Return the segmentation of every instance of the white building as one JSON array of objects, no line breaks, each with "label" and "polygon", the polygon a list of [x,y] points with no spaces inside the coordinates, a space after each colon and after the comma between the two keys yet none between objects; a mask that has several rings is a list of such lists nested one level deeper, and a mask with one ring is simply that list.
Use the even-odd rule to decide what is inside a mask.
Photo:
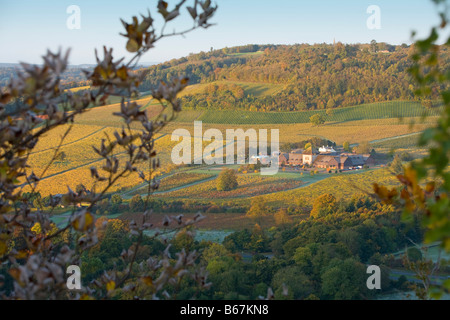
[{"label": "white building", "polygon": [[325,146],[327,147],[323,146],[319,148],[319,152],[322,153],[332,153],[337,152],[332,148],[334,147]]}]

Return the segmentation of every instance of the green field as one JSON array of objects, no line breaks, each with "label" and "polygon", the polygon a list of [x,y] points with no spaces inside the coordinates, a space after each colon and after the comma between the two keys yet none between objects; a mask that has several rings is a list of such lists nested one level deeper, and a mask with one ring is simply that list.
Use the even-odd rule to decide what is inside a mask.
[{"label": "green field", "polygon": [[350,107],[334,109],[332,115],[327,115],[325,110],[318,110],[291,112],[256,112],[239,110],[233,111],[205,111],[198,119],[206,123],[229,124],[279,124],[302,123],[309,123],[311,115],[318,114],[322,114],[325,118],[327,122],[344,122],[371,119],[405,118],[409,117],[438,116],[441,109],[437,108],[430,110],[426,110],[419,102],[405,101],[393,101],[391,102],[385,102],[366,104]]},{"label": "green field", "polygon": [[403,149],[408,148],[413,148],[417,147],[418,141],[420,134],[421,133],[412,133],[412,134],[401,136],[389,138],[381,139],[378,141],[374,141],[371,145],[375,148]]},{"label": "green field", "polygon": [[280,84],[263,83],[255,82],[232,81],[224,80],[207,83],[197,84],[188,86],[185,90],[180,93],[180,97],[187,95],[192,95],[204,92],[205,88],[209,86],[214,84],[221,85],[231,84],[236,85],[243,88],[245,96],[251,95],[255,97],[259,97],[263,96],[272,95],[282,90],[284,86]]}]

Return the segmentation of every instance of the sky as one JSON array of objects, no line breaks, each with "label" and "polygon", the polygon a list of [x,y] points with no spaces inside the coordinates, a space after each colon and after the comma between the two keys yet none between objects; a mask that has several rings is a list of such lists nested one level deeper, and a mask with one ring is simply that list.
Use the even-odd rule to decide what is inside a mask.
[{"label": "sky", "polygon": [[[174,37],[163,39],[141,59],[141,62],[162,62],[202,51],[248,44],[263,44],[332,43],[334,39],[346,43],[368,43],[372,40],[394,44],[411,43],[411,31],[416,30],[420,38],[428,35],[431,27],[439,22],[436,9],[430,0],[302,0],[212,0],[220,7],[212,20],[216,25],[206,29],[199,29],[182,37]],[[48,49],[54,50],[71,48],[70,64],[90,64],[95,63],[94,49],[102,50],[103,45],[114,48],[114,58],[130,57],[125,48],[126,39],[118,34],[124,30],[119,18],[129,22],[132,16],[146,13],[149,8],[158,29],[162,24],[156,9],[157,0],[23,0],[0,0],[0,63],[16,63],[22,61],[30,63],[41,63],[41,57]],[[369,29],[366,24],[372,13],[367,13],[367,8],[374,4],[380,8],[380,29]],[[72,13],[67,13],[67,8],[72,5],[80,7],[80,29],[69,29],[66,24]],[[184,17],[168,24],[166,31],[179,30],[193,25],[186,11],[182,11]],[[169,6],[176,2],[168,0]]]}]

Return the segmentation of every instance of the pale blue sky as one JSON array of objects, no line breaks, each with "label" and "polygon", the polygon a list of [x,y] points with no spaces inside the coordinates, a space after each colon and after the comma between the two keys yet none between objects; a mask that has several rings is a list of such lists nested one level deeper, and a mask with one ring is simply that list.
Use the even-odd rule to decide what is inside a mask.
[{"label": "pale blue sky", "polygon": [[[207,51],[212,47],[221,48],[252,43],[261,44],[332,43],[334,39],[346,43],[368,43],[373,39],[394,44],[411,43],[411,30],[417,30],[422,37],[429,32],[431,26],[436,24],[438,20],[435,7],[430,0],[316,0],[312,1],[294,0],[215,0],[219,7],[213,22],[218,24],[206,30],[197,30],[183,38],[164,39],[140,61],[147,62],[160,62],[187,55],[192,52]],[[25,61],[32,63],[41,63],[40,57],[47,49],[72,48],[70,64],[94,63],[94,48],[102,49],[102,45],[115,48],[115,57],[121,57],[127,54],[124,48],[126,39],[118,35],[123,28],[118,18],[130,21],[132,16],[150,10],[155,18],[158,14],[155,9],[157,0],[128,0],[124,1],[104,0],[0,0],[0,62],[12,62]],[[66,26],[66,21],[69,16],[66,12],[67,6],[75,4],[81,8],[81,30],[69,30]],[[366,12],[368,5],[378,5],[381,10],[381,30],[369,30],[365,24],[369,16]],[[178,29],[183,25],[192,26],[187,18],[168,26],[167,30]]]}]

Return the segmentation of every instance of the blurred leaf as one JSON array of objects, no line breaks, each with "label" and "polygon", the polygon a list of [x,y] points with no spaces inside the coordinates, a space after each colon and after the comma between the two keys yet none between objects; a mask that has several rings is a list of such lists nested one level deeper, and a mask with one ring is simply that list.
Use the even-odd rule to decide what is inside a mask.
[{"label": "blurred leaf", "polygon": [[126,46],[127,51],[131,52],[132,53],[137,52],[139,49],[139,45],[136,40],[133,39],[129,39]]}]

